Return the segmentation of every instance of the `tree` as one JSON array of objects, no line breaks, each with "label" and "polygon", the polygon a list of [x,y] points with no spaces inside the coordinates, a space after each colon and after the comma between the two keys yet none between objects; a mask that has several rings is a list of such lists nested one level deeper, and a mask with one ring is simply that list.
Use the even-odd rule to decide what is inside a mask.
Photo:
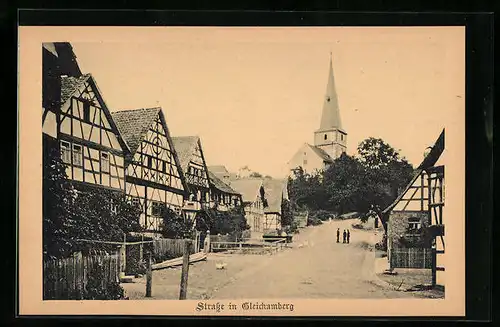
[{"label": "tree", "polygon": [[263,178],[263,175],[257,172],[253,172],[249,174],[249,177],[258,178]]},{"label": "tree", "polygon": [[44,148],[43,169],[43,245],[45,257],[63,257],[79,251],[85,252],[90,249],[106,249],[110,247],[99,243],[87,242],[81,240],[118,241],[123,240],[123,234],[141,231],[139,223],[140,209],[127,201],[124,193],[100,188],[82,185],[78,186],[69,181],[65,172],[66,166],[61,160],[57,146],[48,146]]},{"label": "tree", "polygon": [[413,174],[413,166],[392,147],[379,138],[368,138],[359,144],[358,149],[359,159],[366,170],[366,180],[368,208],[362,208],[365,214],[361,218],[367,219],[367,213],[371,210],[381,217],[385,229],[385,220],[382,216],[381,212],[396,199],[401,189],[405,187],[411,179]]},{"label": "tree", "polygon": [[288,226],[292,225],[293,221],[293,212],[291,209],[291,205],[289,200],[285,199],[282,200],[281,209],[281,214],[282,212],[281,219],[281,225],[284,226]]},{"label": "tree", "polygon": [[304,208],[313,211],[323,209],[328,210],[327,196],[326,191],[322,182],[322,177],[320,173],[310,174],[305,173],[301,166],[294,171],[294,176],[288,179],[288,185],[289,197],[292,205],[295,209],[300,208]]},{"label": "tree", "polygon": [[202,222],[197,222],[197,226],[202,226],[203,230],[210,230],[210,234],[229,234],[236,238],[240,238],[243,231],[251,228],[247,224],[243,208],[239,206],[226,211],[220,211],[213,209],[204,209],[200,217],[204,217]]},{"label": "tree", "polygon": [[164,208],[162,215],[162,223],[160,224],[160,228],[162,236],[166,238],[184,238],[188,236],[192,230],[192,222],[187,221],[185,218],[179,215],[169,208]]}]

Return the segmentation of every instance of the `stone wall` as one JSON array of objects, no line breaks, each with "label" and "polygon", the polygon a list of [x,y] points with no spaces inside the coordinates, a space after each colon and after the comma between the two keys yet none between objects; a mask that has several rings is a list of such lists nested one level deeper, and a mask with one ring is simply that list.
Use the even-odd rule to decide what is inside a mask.
[{"label": "stone wall", "polygon": [[388,229],[387,234],[388,238],[387,240],[388,250],[394,248],[403,247],[398,241],[400,237],[407,235],[407,230],[409,225],[408,221],[410,217],[416,217],[420,218],[421,227],[428,227],[428,211],[393,211],[390,215],[388,225],[387,224]]}]

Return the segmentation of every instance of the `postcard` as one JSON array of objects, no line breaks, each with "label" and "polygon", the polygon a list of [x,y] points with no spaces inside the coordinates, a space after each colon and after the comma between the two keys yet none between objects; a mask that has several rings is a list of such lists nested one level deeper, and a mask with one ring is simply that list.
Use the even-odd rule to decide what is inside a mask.
[{"label": "postcard", "polygon": [[29,315],[293,316],[463,316],[465,307],[465,27],[176,27],[20,26],[19,31],[19,252],[19,314]]}]

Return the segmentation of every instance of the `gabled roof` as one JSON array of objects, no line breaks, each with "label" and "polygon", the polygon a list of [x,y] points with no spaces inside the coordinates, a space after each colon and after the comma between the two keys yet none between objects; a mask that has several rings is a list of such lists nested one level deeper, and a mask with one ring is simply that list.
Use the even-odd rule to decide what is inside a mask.
[{"label": "gabled roof", "polygon": [[79,77],[63,76],[61,78],[61,104],[65,103],[75,92],[91,78],[91,74],[85,74]]},{"label": "gabled roof", "polygon": [[445,146],[445,130],[443,129],[431,150],[427,155],[419,166],[418,168],[421,169],[426,169],[433,166],[438,160],[444,150]]},{"label": "gabled roof", "polygon": [[320,148],[316,146],[311,145],[307,143],[307,144],[322,160],[330,163],[334,161],[325,151]]},{"label": "gabled roof", "polygon": [[440,135],[434,144],[431,150],[426,156],[422,162],[414,171],[412,178],[405,188],[391,204],[381,212],[384,214],[390,212],[398,203],[410,188],[423,171],[433,166],[437,161],[444,150],[444,138],[445,130],[443,129]]},{"label": "gabled roof", "polygon": [[57,69],[61,74],[66,75],[77,77],[83,75],[77,63],[76,56],[70,43],[66,42],[42,42],[42,48],[46,50],[53,55],[56,59],[57,65]]},{"label": "gabled roof", "polygon": [[186,172],[188,167],[189,162],[190,162],[197,144],[200,138],[197,136],[183,136],[179,137],[172,137],[173,143],[176,151],[179,158],[180,164],[184,172]]},{"label": "gabled roof", "polygon": [[210,171],[216,174],[229,174],[229,172],[225,166],[223,165],[212,165],[207,167]]},{"label": "gabled roof", "polygon": [[89,83],[94,90],[94,94],[100,103],[104,114],[108,120],[109,123],[112,128],[117,130],[118,134],[118,141],[122,147],[123,151],[130,152],[130,148],[123,138],[104,100],[101,92],[95,80],[91,74],[87,73],[78,77],[68,76],[61,76],[61,105],[64,105],[77,91],[82,93],[84,86],[85,88],[85,83]]},{"label": "gabled roof", "polygon": [[216,176],[216,175],[209,170],[208,172],[210,181],[210,185],[223,192],[230,194],[239,195],[239,193],[233,189]]},{"label": "gabled roof", "polygon": [[112,117],[116,124],[120,133],[129,147],[132,155],[137,151],[139,146],[150,128],[161,110],[158,106],[153,108],[146,108],[127,110],[117,111],[112,113]]},{"label": "gabled roof", "polygon": [[252,178],[242,178],[240,179],[236,179],[231,181],[231,187],[235,190],[242,195],[243,202],[254,202],[259,194],[259,190],[263,183],[262,179]]},{"label": "gabled roof", "polygon": [[281,207],[283,196],[286,186],[287,181],[280,179],[265,179],[263,184],[266,198],[268,202],[268,206],[264,210],[265,213],[281,213]]}]

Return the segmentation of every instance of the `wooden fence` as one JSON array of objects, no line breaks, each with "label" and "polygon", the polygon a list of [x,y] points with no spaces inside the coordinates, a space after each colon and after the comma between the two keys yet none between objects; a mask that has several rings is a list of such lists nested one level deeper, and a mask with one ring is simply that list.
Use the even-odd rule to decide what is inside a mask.
[{"label": "wooden fence", "polygon": [[[162,261],[170,259],[177,258],[183,256],[184,244],[184,239],[169,239],[161,238],[153,240],[153,254],[156,259]],[[194,247],[191,247],[191,253],[192,255],[195,251]]]},{"label": "wooden fence", "polygon": [[403,268],[432,269],[432,248],[397,248],[390,250],[390,264],[391,268]]},{"label": "wooden fence", "polygon": [[105,289],[112,283],[119,282],[119,257],[117,253],[111,255],[104,253],[88,256],[82,256],[80,253],[72,257],[63,259],[55,259],[45,260],[43,274],[43,300],[89,299],[87,293],[87,287],[89,282],[94,277],[93,282],[101,283],[100,288]]},{"label": "wooden fence", "polygon": [[237,251],[242,252],[261,254],[268,253],[275,253],[287,246],[286,239],[278,239],[267,242],[261,239],[256,240],[250,240],[235,242],[211,242],[211,251],[213,252],[237,250]]}]

